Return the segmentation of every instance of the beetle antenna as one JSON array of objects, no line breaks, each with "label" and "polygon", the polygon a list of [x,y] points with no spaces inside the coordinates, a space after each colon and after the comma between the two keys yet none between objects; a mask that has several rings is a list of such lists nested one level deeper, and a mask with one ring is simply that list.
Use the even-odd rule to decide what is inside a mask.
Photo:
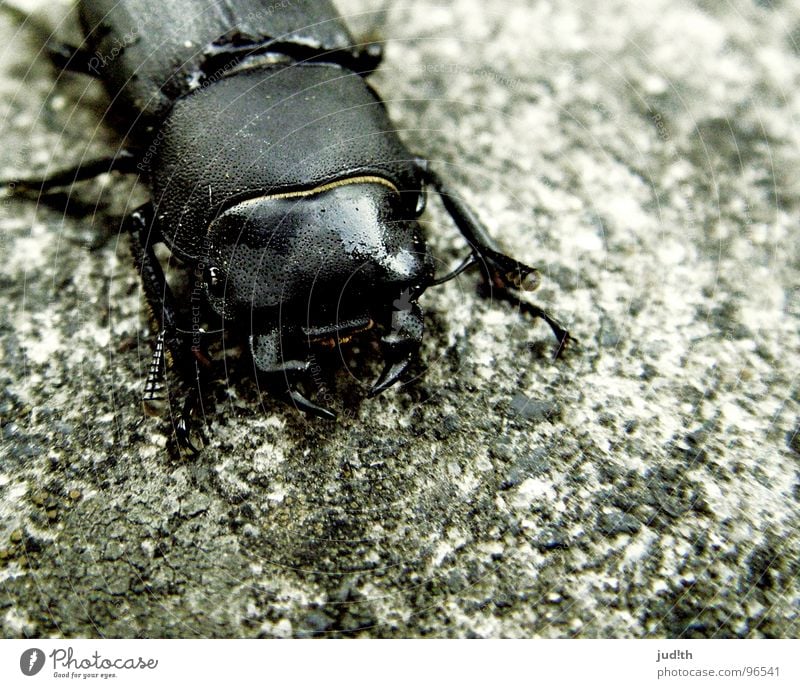
[{"label": "beetle antenna", "polygon": [[472,252],[466,257],[458,267],[449,273],[442,277],[433,279],[428,286],[438,286],[447,282],[455,278],[474,265],[478,264],[478,260]]}]

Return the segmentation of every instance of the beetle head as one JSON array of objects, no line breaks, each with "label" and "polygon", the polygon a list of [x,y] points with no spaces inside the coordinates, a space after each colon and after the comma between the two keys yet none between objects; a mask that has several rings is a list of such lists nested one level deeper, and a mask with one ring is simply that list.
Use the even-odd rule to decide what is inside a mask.
[{"label": "beetle head", "polygon": [[204,282],[210,305],[232,327],[247,335],[257,370],[267,373],[305,371],[309,346],[341,343],[376,324],[383,329],[382,345],[387,361],[386,371],[372,391],[381,391],[398,379],[419,346],[422,335],[422,315],[416,299],[432,281],[433,263],[413,213],[406,209],[398,191],[387,181],[371,177],[346,180],[308,191],[262,196],[243,201],[223,211],[208,229]]}]

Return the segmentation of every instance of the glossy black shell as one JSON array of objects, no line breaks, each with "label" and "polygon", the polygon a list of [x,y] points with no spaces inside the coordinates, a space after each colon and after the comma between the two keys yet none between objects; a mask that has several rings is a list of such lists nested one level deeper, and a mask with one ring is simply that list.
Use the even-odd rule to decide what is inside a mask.
[{"label": "glossy black shell", "polygon": [[[219,212],[239,201],[256,196],[317,187],[344,178],[375,175],[389,180],[400,190],[420,189],[422,183],[415,161],[394,131],[382,103],[359,75],[336,65],[288,65],[236,74],[216,82],[178,101],[163,126],[164,135],[154,148],[152,167],[152,189],[159,220],[172,249],[183,258],[195,259],[203,237],[196,228],[206,228]],[[407,193],[404,215],[413,218],[418,196]]]},{"label": "glossy black shell", "polygon": [[324,0],[113,0],[79,0],[79,13],[86,41],[86,49],[98,57],[97,68],[112,98],[113,107],[128,117],[133,125],[135,120],[148,125],[163,119],[175,100],[191,90],[200,78],[212,76],[219,67],[228,64],[236,56],[253,50],[285,47],[306,54],[327,54],[331,61],[342,62],[357,55],[352,37],[332,3]]},{"label": "glossy black shell", "polygon": [[[139,169],[149,177],[158,226],[170,249],[183,260],[198,262],[203,252],[202,241],[209,225],[222,211],[247,198],[315,187],[354,176],[379,176],[391,182],[403,196],[401,218],[415,218],[423,183],[415,160],[398,137],[377,94],[353,70],[362,55],[332,4],[324,1],[192,0],[81,0],[80,11],[89,49],[100,57],[97,67],[112,98],[112,109],[123,121],[129,144],[140,156]],[[252,59],[273,54],[281,56],[277,64]]]},{"label": "glossy black shell", "polygon": [[386,314],[394,300],[404,292],[413,297],[416,286],[432,275],[434,267],[417,222],[398,220],[402,216],[401,199],[395,191],[382,183],[358,182],[341,184],[306,197],[258,198],[234,206],[219,217],[210,227],[208,260],[219,269],[224,285],[226,318],[279,322],[285,334],[303,321],[307,327],[325,330],[334,322],[347,330],[347,322]]}]

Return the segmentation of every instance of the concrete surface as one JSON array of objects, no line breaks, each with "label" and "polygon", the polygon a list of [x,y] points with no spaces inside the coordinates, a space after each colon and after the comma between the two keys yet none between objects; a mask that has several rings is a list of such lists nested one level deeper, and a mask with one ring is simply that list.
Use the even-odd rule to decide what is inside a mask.
[{"label": "concrete surface", "polygon": [[[170,419],[142,419],[139,402],[152,342],[137,278],[115,217],[147,197],[131,180],[108,177],[75,190],[89,212],[83,220],[31,203],[2,201],[0,343],[0,626],[5,637],[216,637],[355,636],[494,637],[798,637],[798,574],[800,276],[799,215],[800,9],[794,2],[616,1],[393,3],[387,13],[376,0],[339,0],[354,29],[388,39],[386,62],[373,79],[410,146],[438,161],[510,251],[543,269],[543,286],[535,298],[567,323],[582,344],[554,363],[548,328],[478,296],[473,274],[424,295],[428,332],[414,381],[373,401],[362,398],[379,365],[368,346],[333,381],[334,406],[353,413],[334,425],[310,420],[264,396],[236,371],[218,388],[207,449],[194,460],[175,454]],[[0,22],[1,167],[8,178],[114,151],[114,133],[100,121],[104,95],[83,77],[65,75],[57,81],[30,36],[2,16]],[[436,201],[426,217],[431,243],[444,264],[456,264],[463,243]]]}]

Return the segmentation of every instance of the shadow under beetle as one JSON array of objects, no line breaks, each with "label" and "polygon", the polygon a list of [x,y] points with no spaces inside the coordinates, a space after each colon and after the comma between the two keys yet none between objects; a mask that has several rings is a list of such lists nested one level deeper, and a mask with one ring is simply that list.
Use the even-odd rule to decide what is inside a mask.
[{"label": "shadow under beetle", "polygon": [[[305,412],[333,420],[334,414],[306,397],[300,386],[309,376],[314,348],[340,344],[365,331],[376,329],[386,366],[368,394],[378,395],[399,380],[420,348],[424,328],[419,296],[429,287],[445,282],[473,265],[479,266],[492,297],[503,299],[546,321],[558,340],[558,354],[569,339],[569,333],[539,307],[518,299],[517,293],[538,287],[538,272],[500,252],[477,217],[426,161],[410,153],[399,139],[382,102],[365,80],[381,61],[379,44],[357,45],[330,1],[310,0],[274,3],[253,0],[83,0],[77,3],[85,40],[79,47],[48,41],[47,51],[58,67],[102,79],[111,100],[111,116],[125,140],[117,155],[44,178],[15,183],[12,194],[33,197],[109,171],[140,174],[151,190],[151,200],[126,218],[134,256],[158,333],[144,396],[147,403],[160,398],[165,367],[176,372],[187,391],[176,435],[180,446],[196,452],[190,440],[190,421],[200,402],[201,380],[209,374],[208,332],[198,324],[210,318],[248,343],[256,375],[272,382],[272,389]],[[427,186],[435,190],[472,251],[452,273],[438,278],[417,219],[424,210]],[[189,272],[193,314],[201,307],[204,318],[183,316],[152,247],[162,241]]]}]

